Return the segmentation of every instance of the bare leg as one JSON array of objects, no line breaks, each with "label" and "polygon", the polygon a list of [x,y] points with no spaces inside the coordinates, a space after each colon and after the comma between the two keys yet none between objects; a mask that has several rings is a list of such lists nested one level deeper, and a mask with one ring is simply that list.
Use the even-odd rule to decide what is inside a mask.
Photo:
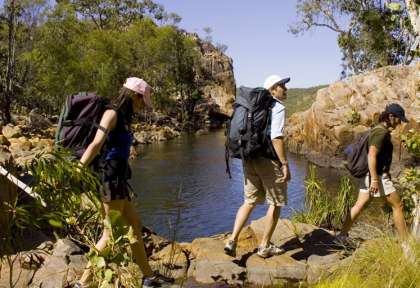
[{"label": "bare leg", "polygon": [[358,217],[362,211],[363,211],[370,201],[370,195],[369,193],[359,192],[357,201],[356,201],[355,205],[351,208],[350,215],[347,215],[341,231],[341,233],[346,234],[348,233],[351,227]]},{"label": "bare leg", "polygon": [[404,218],[403,211],[402,203],[399,196],[398,192],[394,192],[386,196],[386,200],[387,202],[391,207],[393,211],[393,216],[394,224],[396,228],[400,238],[404,241],[408,236],[406,225]]},{"label": "bare leg", "polygon": [[248,220],[249,216],[255,207],[255,204],[252,204],[245,202],[239,209],[236,216],[233,232],[230,239],[236,241],[237,241],[240,233],[243,227],[247,220]]},{"label": "bare leg", "polygon": [[279,206],[269,205],[265,219],[266,223],[265,224],[265,228],[263,237],[261,242],[261,246],[266,247],[270,241],[273,233],[278,221],[280,213],[280,209],[281,210]]},{"label": "bare leg", "polygon": [[[96,244],[95,247],[98,251],[102,251],[106,248],[108,240],[109,240],[112,234],[110,223],[110,218],[109,216],[110,210],[116,210],[122,212],[123,206],[124,208],[122,201],[112,201],[108,203],[102,203],[102,208],[101,212],[103,216],[104,220],[104,226],[102,235],[100,239]],[[90,269],[91,263],[88,263],[80,280],[79,279],[80,284],[85,285],[91,280],[91,273]]]},{"label": "bare leg", "polygon": [[138,240],[130,246],[133,252],[136,264],[140,267],[144,277],[149,277],[153,276],[153,272],[148,262],[143,240],[141,231],[142,225],[139,217],[136,212],[132,203],[128,201],[125,201],[124,213],[123,214],[124,218],[128,224],[132,227],[134,234]]}]

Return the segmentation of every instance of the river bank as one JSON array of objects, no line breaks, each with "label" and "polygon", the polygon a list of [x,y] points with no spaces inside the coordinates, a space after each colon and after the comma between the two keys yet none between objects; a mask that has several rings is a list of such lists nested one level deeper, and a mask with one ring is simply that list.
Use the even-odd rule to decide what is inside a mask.
[{"label": "river bank", "polygon": [[[298,285],[303,283],[312,284],[317,282],[321,276],[329,275],[339,267],[351,261],[352,250],[347,250],[333,242],[333,232],[315,226],[299,223],[293,223],[288,220],[280,220],[275,230],[272,240],[274,244],[282,247],[287,251],[283,255],[262,259],[256,256],[256,247],[261,239],[264,227],[264,221],[263,218],[254,221],[241,232],[236,257],[225,255],[223,251],[224,242],[229,234],[220,234],[204,238],[198,238],[188,243],[182,243],[172,242],[157,235],[147,228],[142,231],[151,266],[177,279],[175,287],[206,287],[217,284],[221,287],[232,285],[236,287],[241,286],[256,287],[288,284],[293,285]],[[72,283],[80,276],[87,262],[84,252],[78,245],[69,239],[49,240],[45,241],[46,236],[38,231],[37,240],[45,239],[34,249],[11,256],[11,266],[6,262],[2,263],[0,282],[0,287],[7,287],[11,277],[15,287],[49,287],[53,288],[62,287],[71,287]]]}]

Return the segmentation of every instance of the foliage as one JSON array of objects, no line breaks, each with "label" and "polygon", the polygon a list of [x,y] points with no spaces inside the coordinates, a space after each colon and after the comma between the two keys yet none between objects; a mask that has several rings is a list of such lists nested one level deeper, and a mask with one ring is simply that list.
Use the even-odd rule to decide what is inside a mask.
[{"label": "foliage", "polygon": [[110,212],[110,222],[106,224],[112,232],[106,248],[100,252],[94,248],[94,242],[91,243],[91,250],[88,255],[88,258],[91,264],[92,273],[93,277],[92,282],[96,284],[97,287],[119,287],[119,283],[126,287],[138,287],[138,283],[140,278],[138,267],[132,265],[133,260],[130,251],[130,245],[131,245],[138,241],[134,235],[132,228],[128,228],[121,215],[118,211],[112,210]]},{"label": "foliage", "polygon": [[288,89],[287,93],[288,97],[286,101],[287,101],[287,108],[286,112],[288,117],[294,113],[304,111],[310,108],[315,101],[317,93],[317,91],[328,86],[322,84],[321,86],[317,86],[306,88],[292,88]]},{"label": "foliage", "polygon": [[413,200],[412,195],[417,195],[418,199],[420,199],[420,168],[409,168],[404,170],[402,174],[399,178],[398,181],[400,193],[402,200],[405,217],[409,222],[413,217],[412,213],[415,207],[415,204]]},{"label": "foliage", "polygon": [[[85,236],[94,237],[98,235],[97,224],[101,221],[98,208],[100,203],[98,199],[99,181],[89,168],[80,167],[77,161],[71,161],[69,152],[61,151],[55,151],[50,153],[39,155],[26,167],[32,179],[31,184],[33,192],[40,197],[27,203],[17,199],[5,206],[10,217],[7,227],[3,227],[6,237],[2,241],[5,249],[0,251],[1,255],[18,250],[21,241],[17,241],[23,236],[23,232],[27,229],[53,229],[58,236],[71,236],[75,241],[84,240]],[[46,207],[42,206],[44,201]]]},{"label": "foliage", "polygon": [[360,113],[355,110],[352,110],[352,111],[349,116],[347,120],[347,124],[348,123],[354,126],[360,123],[361,117]]},{"label": "foliage", "polygon": [[[47,6],[48,1],[37,0],[30,5],[20,6],[20,15],[33,14],[37,18],[29,21],[27,17],[18,17],[18,30],[16,36],[17,50],[14,101],[30,109],[38,108],[50,114],[57,113],[66,95],[81,91],[94,91],[106,97],[111,97],[115,95],[126,77],[135,75],[143,78],[154,87],[153,101],[157,109],[172,112],[184,120],[189,120],[199,95],[196,80],[199,67],[197,41],[175,26],[180,21],[180,17],[173,13],[167,14],[161,5],[149,0],[144,1],[130,0],[106,0],[96,1],[62,0],[51,6]],[[6,61],[7,41],[0,41],[0,64]],[[0,16],[0,39],[7,39],[7,24]],[[174,25],[164,25],[159,26],[155,22],[170,22]],[[0,68],[0,79],[4,78],[5,68]]]},{"label": "foliage", "polygon": [[420,157],[420,133],[413,130],[409,130],[408,133],[401,136],[401,140],[403,141],[404,145],[409,152],[413,154],[417,157]]},{"label": "foliage", "polygon": [[400,244],[390,237],[385,236],[370,242],[358,249],[353,256],[353,259],[347,264],[336,271],[331,277],[323,280],[313,287],[320,288],[332,288],[338,287],[343,288],[358,287],[362,288],[379,287],[417,287],[420,282],[420,273],[418,273],[420,266],[420,244],[417,242],[411,242],[410,249],[411,256],[405,257]]},{"label": "foliage", "polygon": [[317,177],[315,165],[311,165],[309,168],[309,172],[306,180],[305,181],[306,188],[305,209],[304,211],[294,212],[292,216],[293,221],[311,224],[319,226],[323,226],[332,229],[339,229],[354,201],[352,194],[354,188],[349,178],[344,175],[340,180],[340,186],[337,196],[333,197],[329,196],[323,182],[321,182]]},{"label": "foliage", "polygon": [[394,1],[389,4],[376,0],[359,0],[355,1],[341,0],[337,1],[325,0],[299,0],[296,6],[297,10],[298,22],[290,27],[290,31],[296,35],[319,27],[330,29],[338,34],[337,42],[343,53],[343,78],[349,74],[354,74],[388,65],[407,64],[420,55],[416,51],[409,50],[416,39],[410,22],[408,13],[403,0]]}]

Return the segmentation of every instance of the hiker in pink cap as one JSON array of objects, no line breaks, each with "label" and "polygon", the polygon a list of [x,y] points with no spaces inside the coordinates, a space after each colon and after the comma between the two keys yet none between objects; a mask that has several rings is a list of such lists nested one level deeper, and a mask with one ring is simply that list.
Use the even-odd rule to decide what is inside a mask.
[{"label": "hiker in pink cap", "polygon": [[[133,139],[131,128],[133,116],[145,108],[152,109],[151,98],[152,89],[148,83],[142,79],[135,77],[128,77],[118,95],[111,100],[99,123],[105,129],[98,129],[93,141],[88,146],[80,159],[81,166],[89,166],[97,157],[101,153],[99,164],[99,173],[102,177],[102,187],[101,191],[102,201],[102,211],[104,218],[104,228],[102,236],[96,245],[96,249],[100,251],[105,249],[112,232],[110,228],[110,210],[117,210],[122,216],[127,224],[131,226],[137,241],[130,246],[135,259],[143,275],[143,287],[158,287],[162,284],[173,282],[172,278],[165,277],[157,272],[153,272],[148,262],[142,237],[140,220],[131,201],[132,195],[127,180],[131,178],[131,171],[128,162]],[[88,265],[80,280],[73,287],[88,287],[92,275]],[[105,151],[101,151],[106,141]]]}]

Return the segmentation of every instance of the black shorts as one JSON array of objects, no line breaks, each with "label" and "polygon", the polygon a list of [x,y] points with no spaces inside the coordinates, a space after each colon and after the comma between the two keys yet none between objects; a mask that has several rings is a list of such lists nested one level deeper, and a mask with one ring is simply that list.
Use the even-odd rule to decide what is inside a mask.
[{"label": "black shorts", "polygon": [[102,171],[102,187],[101,191],[102,201],[107,202],[114,200],[122,200],[124,199],[129,201],[133,198],[133,194],[127,180],[131,178],[131,170],[128,164],[128,161],[120,160],[108,160],[103,164]]}]

